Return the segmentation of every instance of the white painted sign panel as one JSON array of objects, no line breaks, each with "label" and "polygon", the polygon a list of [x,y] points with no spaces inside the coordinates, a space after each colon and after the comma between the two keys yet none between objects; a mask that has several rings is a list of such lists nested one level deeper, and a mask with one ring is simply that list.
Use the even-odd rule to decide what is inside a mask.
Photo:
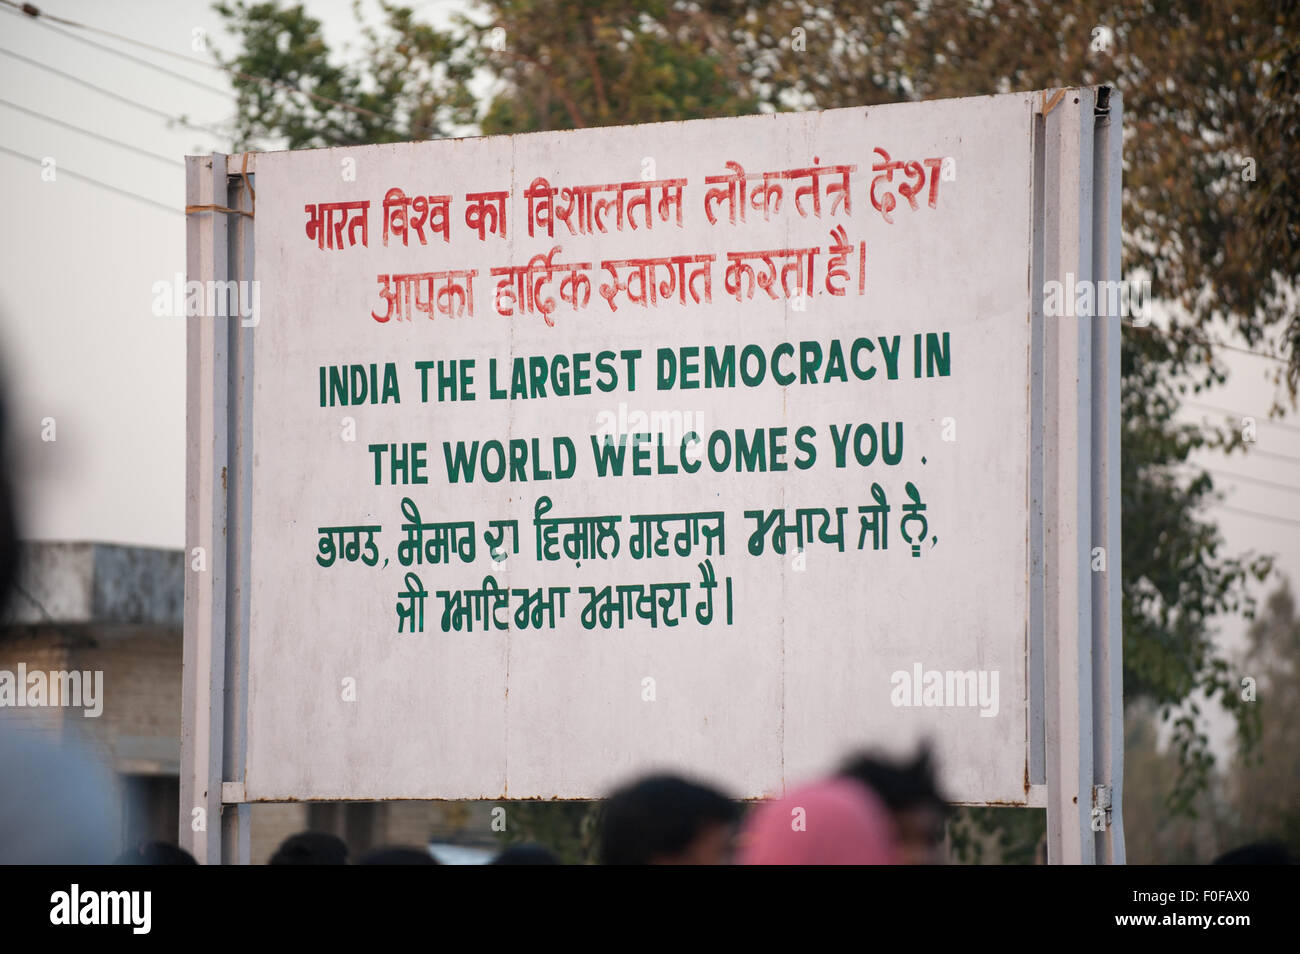
[{"label": "white painted sign panel", "polygon": [[250,661],[245,788],[247,799],[597,797],[633,773],[659,767],[710,778],[740,797],[776,794],[859,748],[933,741],[949,795],[962,802],[1025,801],[1032,125],[1035,104],[1028,94],[858,109],[258,156],[255,260],[261,307],[254,342]]}]

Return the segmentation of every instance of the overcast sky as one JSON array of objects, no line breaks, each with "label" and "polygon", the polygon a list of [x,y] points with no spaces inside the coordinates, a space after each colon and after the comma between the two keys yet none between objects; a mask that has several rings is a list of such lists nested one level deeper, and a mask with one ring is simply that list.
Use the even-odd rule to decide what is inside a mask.
[{"label": "overcast sky", "polygon": [[[184,321],[152,315],[153,285],[185,271],[183,156],[227,149],[229,141],[206,132],[171,125],[159,116],[40,68],[39,63],[162,113],[207,126],[228,122],[236,107],[224,74],[73,29],[59,34],[7,9],[0,13],[0,172],[6,213],[0,226],[0,339],[10,400],[13,438],[21,463],[25,536],[41,540],[90,540],[173,548],[184,546],[185,420]],[[1276,552],[1281,571],[1300,579],[1300,416],[1269,423],[1274,361],[1228,352],[1229,385],[1197,400],[1259,421],[1255,451],[1245,457],[1200,456],[1230,492],[1225,507],[1215,508],[1229,551]],[[43,10],[191,56],[197,30],[225,50],[232,49],[208,3],[199,1],[98,3],[87,0],[48,0]],[[320,0],[307,6],[326,22],[331,41],[348,40],[352,22],[350,0]],[[192,77],[210,91],[79,42],[76,35]],[[462,5],[456,0],[414,4],[425,17],[442,19]],[[1238,646],[1245,625],[1238,619],[1223,626],[1226,644]],[[1225,414],[1189,405],[1185,416],[1221,420]],[[53,159],[54,181],[42,180],[42,161]],[[134,197],[87,182],[73,174],[91,177]],[[56,440],[41,439],[51,418]],[[130,144],[137,153],[89,133]]]}]

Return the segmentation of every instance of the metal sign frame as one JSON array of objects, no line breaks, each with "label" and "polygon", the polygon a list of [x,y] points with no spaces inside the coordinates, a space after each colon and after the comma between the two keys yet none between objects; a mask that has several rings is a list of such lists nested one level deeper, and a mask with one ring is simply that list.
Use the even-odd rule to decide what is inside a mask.
[{"label": "metal sign frame", "polygon": [[[1027,277],[1033,303],[1030,389],[1029,588],[1028,646],[1029,728],[1025,805],[1046,808],[1049,863],[1125,863],[1121,812],[1123,745],[1120,507],[1120,320],[1116,317],[1045,317],[1042,292],[1047,281],[1120,281],[1122,108],[1119,94],[1103,86],[1043,92],[1033,123],[1034,244]],[[236,317],[191,319],[187,331],[186,577],[179,841],[202,863],[249,863],[249,808],[243,785],[248,694],[252,396],[255,330]],[[256,154],[187,157],[187,271],[189,281],[253,281],[255,277],[254,228]],[[1104,569],[1092,570],[1097,547],[1103,548]]]}]

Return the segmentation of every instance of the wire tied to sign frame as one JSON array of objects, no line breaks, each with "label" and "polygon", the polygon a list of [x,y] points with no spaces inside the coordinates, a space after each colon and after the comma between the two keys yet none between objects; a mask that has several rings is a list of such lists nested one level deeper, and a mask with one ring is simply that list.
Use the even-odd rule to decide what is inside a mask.
[{"label": "wire tied to sign frame", "polygon": [[255,191],[248,179],[247,172],[248,152],[244,152],[240,171],[241,183],[241,191],[246,188],[250,197],[250,210],[246,211],[215,204],[188,205],[184,208],[186,214],[202,211],[212,211],[242,215],[251,219],[255,218],[255,206],[256,202]]},{"label": "wire tied to sign frame", "polygon": [[1067,88],[1061,88],[1048,101],[1046,90],[1042,91],[1041,96],[1041,114],[1045,117],[1056,107],[1065,95]]}]

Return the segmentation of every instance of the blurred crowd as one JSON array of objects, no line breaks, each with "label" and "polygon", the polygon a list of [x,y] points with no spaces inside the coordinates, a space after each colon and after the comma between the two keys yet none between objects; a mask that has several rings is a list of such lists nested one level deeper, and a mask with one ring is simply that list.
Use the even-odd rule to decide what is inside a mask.
[{"label": "blurred crowd", "polygon": [[[598,862],[605,865],[844,864],[942,864],[947,806],[937,787],[929,756],[924,750],[908,764],[866,754],[848,761],[837,773],[793,788],[784,797],[750,803],[736,801],[714,787],[671,774],[647,775],[617,789],[603,801],[599,815]],[[271,865],[381,865],[438,864],[434,854],[424,847],[394,846],[372,850],[352,859],[344,841],[333,834],[308,831],[287,837],[269,861]],[[152,841],[118,857],[118,864],[193,864],[193,858],[177,847]],[[526,843],[507,846],[489,864],[561,864],[558,855],[545,845]]]},{"label": "blurred crowd", "polygon": [[[604,865],[926,865],[946,862],[945,831],[950,808],[940,790],[930,755],[924,747],[910,761],[873,754],[856,755],[831,774],[792,787],[781,797],[747,802],[738,800],[709,785],[673,774],[646,775],[616,789],[599,805],[595,861]],[[114,826],[106,802],[95,795],[107,784],[88,757],[65,746],[49,746],[0,727],[0,762],[24,766],[25,771],[0,773],[0,863],[91,863],[112,859],[117,850],[107,840]],[[330,832],[306,831],[285,838],[270,859],[270,865],[383,865],[440,864],[430,846],[386,846],[351,857],[346,842]],[[116,865],[196,865],[194,857],[180,846],[149,840],[116,855]],[[1295,864],[1284,845],[1267,843],[1243,846],[1216,859],[1216,864]],[[503,848],[489,864],[561,865],[560,856],[545,844],[521,843]]]}]

